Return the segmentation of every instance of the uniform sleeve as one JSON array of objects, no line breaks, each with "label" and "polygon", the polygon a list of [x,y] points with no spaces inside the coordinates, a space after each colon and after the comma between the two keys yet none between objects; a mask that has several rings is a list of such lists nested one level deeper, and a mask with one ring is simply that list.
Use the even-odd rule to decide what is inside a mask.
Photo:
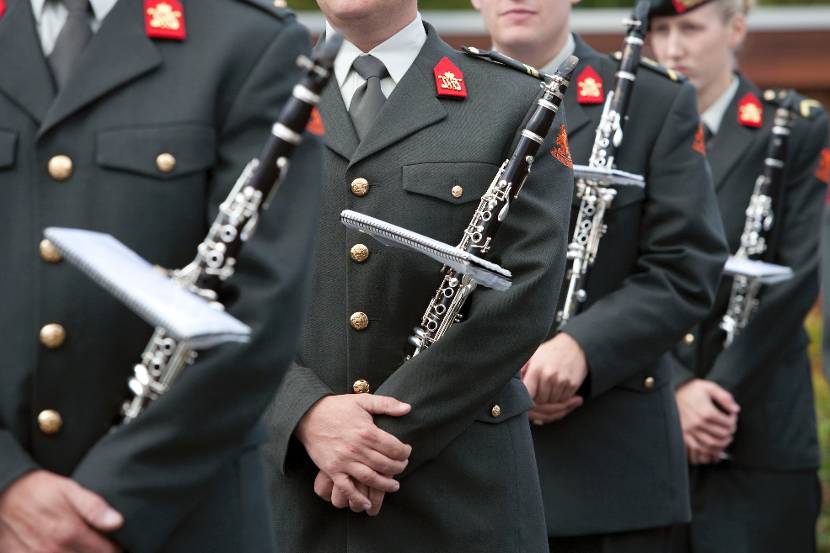
[{"label": "uniform sleeve", "polygon": [[794,273],[793,279],[762,289],[760,296],[760,306],[752,316],[747,326],[729,347],[719,355],[707,377],[734,393],[758,370],[775,366],[774,360],[787,353],[798,344],[789,344],[770,338],[776,336],[796,336],[807,314],[814,304],[818,293],[818,241],[823,203],[824,184],[816,177],[816,164],[821,150],[827,143],[828,124],[826,114],[811,122],[801,141],[793,140],[790,146],[791,160],[787,170],[783,217],[774,223],[784,225],[772,262],[791,267]]},{"label": "uniform sleeve", "polygon": [[308,410],[319,400],[334,393],[317,375],[315,371],[305,366],[299,361],[292,364],[266,413],[265,419],[269,434],[269,439],[265,446],[266,455],[272,466],[278,466],[284,474],[292,456],[291,451],[304,452],[304,450],[290,447],[299,443],[293,435],[297,425]]},{"label": "uniform sleeve", "polygon": [[[293,358],[309,293],[309,266],[313,251],[319,196],[320,144],[308,134],[291,158],[290,168],[268,211],[263,213],[255,235],[243,249],[238,270],[230,282],[240,293],[230,312],[253,327],[250,344],[225,346],[201,355],[196,364],[185,371],[175,385],[133,422],[102,438],[79,464],[72,478],[103,497],[125,516],[125,526],[114,535],[123,546],[133,552],[158,551],[169,535],[203,497],[216,474],[237,456],[251,435]],[[228,110],[218,136],[218,161],[209,184],[209,213],[205,214],[211,221],[246,163],[259,153],[280,110],[300,75],[294,60],[309,49],[308,31],[293,22],[282,28],[257,61]]]},{"label": "uniform sleeve", "polygon": [[[454,324],[437,343],[399,367],[375,392],[379,395],[391,396],[412,405],[412,411],[403,418],[376,416],[377,425],[413,447],[405,476],[436,456],[471,424],[477,416],[518,371],[545,337],[553,321],[556,301],[563,276],[573,181],[573,171],[549,155],[552,145],[550,139],[534,161],[531,175],[498,233],[491,259],[513,272],[513,284],[507,292],[479,288],[471,295],[469,311],[462,322]],[[561,109],[548,137],[553,138],[565,118]]]},{"label": "uniform sleeve", "polygon": [[694,89],[686,83],[677,95],[664,121],[650,157],[646,177],[646,194],[640,228],[628,230],[639,235],[639,256],[636,267],[620,288],[596,301],[588,309],[571,319],[563,331],[573,337],[584,349],[589,367],[590,395],[596,397],[653,363],[705,314],[712,305],[723,265],[728,253],[711,177],[705,158],[692,148],[699,120]]},{"label": "uniform sleeve", "polygon": [[38,469],[39,467],[23,448],[11,433],[7,430],[0,428],[0,462],[0,494],[2,494],[14,481],[28,472]]}]

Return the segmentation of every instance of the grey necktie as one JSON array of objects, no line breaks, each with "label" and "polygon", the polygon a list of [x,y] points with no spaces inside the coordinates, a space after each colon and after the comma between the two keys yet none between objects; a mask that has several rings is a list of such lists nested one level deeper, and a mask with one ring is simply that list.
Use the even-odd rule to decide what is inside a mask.
[{"label": "grey necktie", "polygon": [[380,81],[389,75],[385,65],[378,59],[370,55],[360,55],[353,63],[352,67],[366,82],[356,90],[350,104],[349,111],[360,141],[367,135],[386,99],[381,89]]},{"label": "grey necktie", "polygon": [[66,7],[68,12],[67,18],[58,36],[53,50],[48,59],[51,70],[58,88],[63,88],[74,66],[92,35],[90,24],[90,7],[89,0],[62,0]]}]

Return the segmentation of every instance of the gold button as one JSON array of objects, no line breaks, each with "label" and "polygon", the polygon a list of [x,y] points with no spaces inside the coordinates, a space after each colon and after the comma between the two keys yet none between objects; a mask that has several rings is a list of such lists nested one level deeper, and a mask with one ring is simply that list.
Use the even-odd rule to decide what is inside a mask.
[{"label": "gold button", "polygon": [[369,255],[369,251],[368,247],[363,244],[355,244],[350,250],[350,255],[352,260],[358,263],[362,263],[368,259]]},{"label": "gold button", "polygon": [[42,345],[50,349],[57,349],[64,343],[66,336],[65,328],[61,325],[56,323],[51,323],[42,327],[39,334],[39,338]]},{"label": "gold button", "polygon": [[370,393],[370,387],[369,382],[363,379],[358,379],[353,384],[353,390],[355,394]]},{"label": "gold button", "polygon": [[776,93],[775,90],[769,89],[764,92],[764,99],[768,101],[774,101],[776,97]]},{"label": "gold button", "polygon": [[654,388],[655,384],[655,380],[653,377],[649,376],[644,379],[643,385],[645,389],[650,390]]},{"label": "gold button", "polygon": [[353,329],[358,330],[362,330],[366,329],[369,323],[368,316],[363,312],[354,312],[350,317],[350,324]]},{"label": "gold button", "polygon": [[361,197],[365,196],[368,192],[369,188],[369,182],[364,178],[360,177],[353,180],[350,185],[351,191],[355,196]]},{"label": "gold button", "polygon": [[687,345],[693,345],[695,341],[695,335],[691,333],[687,333],[684,337],[683,342]]},{"label": "gold button", "polygon": [[62,255],[54,244],[49,239],[43,239],[39,245],[39,252],[42,259],[48,263],[59,263],[62,259]]},{"label": "gold button", "polygon": [[55,155],[48,162],[48,173],[55,181],[65,181],[72,175],[73,167],[73,163],[71,158],[65,155]]},{"label": "gold button", "polygon": [[163,153],[158,155],[156,159],[156,165],[159,171],[165,173],[169,173],[173,171],[176,165],[176,158],[172,154],[168,153]]},{"label": "gold button", "polygon": [[458,199],[462,197],[464,192],[463,188],[459,185],[454,185],[451,190],[451,194],[454,198]]},{"label": "gold button", "polygon": [[495,418],[500,417],[502,413],[502,411],[501,407],[497,404],[495,404],[491,409],[491,416]]},{"label": "gold button", "polygon": [[54,410],[48,409],[49,410],[44,410],[39,413],[37,419],[39,429],[46,435],[53,435],[60,431],[63,423],[60,413]]},{"label": "gold button", "polygon": [[274,0],[273,3],[274,7],[279,8],[286,8],[288,3],[284,0]]}]

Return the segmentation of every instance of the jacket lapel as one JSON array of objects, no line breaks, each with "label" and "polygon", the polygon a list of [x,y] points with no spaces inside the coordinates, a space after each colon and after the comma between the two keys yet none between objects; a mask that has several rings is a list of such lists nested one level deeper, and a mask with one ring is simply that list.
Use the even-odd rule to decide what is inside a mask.
[{"label": "jacket lapel", "polygon": [[42,121],[54,97],[54,87],[50,71],[46,62],[38,36],[29,0],[9,0],[6,13],[0,20],[0,88],[11,100],[22,108],[37,122]]},{"label": "jacket lapel", "polygon": [[744,153],[754,141],[765,135],[766,124],[761,128],[752,128],[741,125],[738,121],[737,107],[740,99],[748,92],[753,92],[760,98],[760,92],[739,74],[740,84],[728,108],[724,114],[718,133],[712,138],[707,154],[714,182],[718,191],[722,188],[732,170],[738,165],[735,161],[740,160]]},{"label": "jacket lapel", "polygon": [[447,115],[446,109],[436,95],[432,70],[443,56],[454,57],[457,53],[439,39],[434,29],[426,23],[427,39],[418,56],[385,103],[374,125],[364,139],[358,146],[351,160],[352,165],[424,128],[443,120]]},{"label": "jacket lapel", "polygon": [[328,147],[346,159],[351,159],[358,145],[359,140],[350,117],[347,111],[336,79],[332,78],[322,93],[319,105],[320,112],[326,129],[325,142]]},{"label": "jacket lapel", "polygon": [[161,57],[152,41],[146,36],[144,26],[143,3],[132,0],[119,0],[103,22],[102,26],[90,41],[70,78],[49,109],[39,131],[40,137],[68,117],[108,92],[152,70],[161,64]]}]

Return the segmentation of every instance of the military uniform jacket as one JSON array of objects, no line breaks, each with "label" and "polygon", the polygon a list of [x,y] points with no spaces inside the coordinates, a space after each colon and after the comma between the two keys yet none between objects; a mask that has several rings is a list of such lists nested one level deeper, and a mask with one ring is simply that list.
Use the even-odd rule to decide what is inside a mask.
[{"label": "military uniform jacket", "polygon": [[[563,328],[584,349],[589,367],[585,404],[560,421],[533,429],[549,531],[554,536],[581,535],[626,531],[668,525],[689,520],[689,503],[685,458],[668,366],[661,356],[709,309],[726,252],[711,180],[702,154],[692,148],[699,120],[694,89],[642,65],[638,72],[616,167],[645,177],[645,188],[620,187],[606,218],[608,229],[588,278],[588,305]],[[569,124],[569,138],[575,163],[587,164],[603,105],[578,103],[576,81],[566,96]],[[578,75],[589,65],[601,77],[606,91],[612,90],[618,62],[593,50],[577,36]],[[579,200],[574,196],[572,220],[576,219]]]},{"label": "military uniform jacket", "polygon": [[[233,284],[240,292],[231,312],[254,328],[250,346],[226,346],[201,357],[170,391],[127,427],[107,433],[127,394],[126,381],[151,335],[151,328],[67,262],[40,255],[38,246],[46,226],[78,227],[110,233],[153,263],[171,268],[187,265],[244,165],[259,153],[299,74],[294,61],[309,45],[308,33],[287,12],[230,0],[183,1],[187,38],[181,41],[148,39],[142,1],[118,1],[93,37],[65,88],[56,96],[35,28],[30,1],[9,0],[0,24],[0,214],[7,227],[0,251],[4,266],[0,274],[0,324],[5,352],[0,361],[0,491],[27,471],[40,468],[71,477],[100,495],[125,516],[125,526],[113,537],[131,552],[269,551],[273,544],[267,517],[268,505],[256,423],[295,352],[311,247],[319,192],[319,145],[309,141],[296,152],[291,172],[243,253]],[[65,340],[51,349],[38,342],[39,330],[49,322],[65,327]],[[57,433],[46,434],[38,425],[38,414],[49,409],[59,412],[64,423]],[[60,154],[71,159],[72,170],[52,160]]]},{"label": "military uniform jacket", "polygon": [[[533,172],[498,233],[490,259],[513,271],[512,289],[502,293],[481,288],[473,294],[467,315],[433,346],[404,364],[411,349],[406,342],[442,279],[439,265],[429,259],[396,249],[387,249],[340,224],[339,211],[348,208],[380,218],[455,245],[508,152],[525,114],[533,104],[539,83],[525,75],[455,52],[427,25],[428,38],[417,58],[388,99],[368,135],[359,145],[336,83],[330,83],[322,98],[321,113],[327,129],[320,239],[311,316],[304,330],[298,363],[283,381],[269,418],[273,436],[270,445],[276,480],[272,490],[278,539],[288,551],[343,553],[451,551],[458,552],[547,551],[541,501],[526,412],[533,404],[516,373],[545,336],[553,320],[556,296],[563,275],[565,243],[572,186],[572,171],[548,154],[562,122],[561,111],[533,166]],[[378,518],[337,510],[314,494],[312,487],[317,470],[293,434],[299,420],[315,402],[326,395],[352,393],[354,381],[367,380],[373,393],[395,397],[412,405],[412,413],[400,418],[376,418],[377,425],[414,447],[399,492],[387,495]],[[468,96],[462,100],[437,97],[433,69],[445,55],[463,72]],[[363,331],[349,327],[350,315],[357,312],[368,314],[368,325]],[[350,258],[350,249],[360,242],[369,248],[368,258],[361,263]],[[349,188],[359,177],[368,181],[368,193],[358,197]]]},{"label": "military uniform jacket", "polygon": [[[718,326],[728,303],[732,278],[723,278],[713,310],[694,332],[696,343],[678,345],[675,352],[680,362],[676,366],[678,384],[695,377],[712,380],[730,391],[741,406],[735,440],[729,448],[734,463],[742,467],[781,470],[816,468],[819,461],[812,387],[807,347],[809,340],[803,326],[804,318],[815,302],[818,291],[818,244],[824,184],[816,177],[818,156],[827,139],[827,118],[821,108],[806,110],[808,117],[797,116],[791,135],[787,156],[783,206],[777,199],[774,206],[773,250],[764,259],[793,268],[794,278],[763,289],[760,295],[760,306],[729,348],[721,353],[723,335]],[[722,217],[731,252],[738,249],[746,217],[745,212],[757,178],[762,172],[776,107],[764,101],[762,128],[754,128],[738,124],[738,104],[750,92],[760,100],[764,94],[740,74],[740,85],[717,133],[710,141],[710,160]]]}]

